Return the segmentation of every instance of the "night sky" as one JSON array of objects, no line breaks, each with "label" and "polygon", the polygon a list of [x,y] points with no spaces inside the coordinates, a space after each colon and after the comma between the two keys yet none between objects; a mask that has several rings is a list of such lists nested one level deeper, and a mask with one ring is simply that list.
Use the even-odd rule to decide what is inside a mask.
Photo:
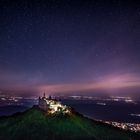
[{"label": "night sky", "polygon": [[0,0],[0,88],[1,92],[6,91],[19,93],[40,93],[45,91],[48,93],[62,93],[75,92],[75,94],[79,92],[84,92],[85,95],[88,90],[93,94],[98,91],[107,92],[112,94],[118,92],[122,94],[128,93],[130,91],[139,95],[140,91],[140,2],[132,0]]}]

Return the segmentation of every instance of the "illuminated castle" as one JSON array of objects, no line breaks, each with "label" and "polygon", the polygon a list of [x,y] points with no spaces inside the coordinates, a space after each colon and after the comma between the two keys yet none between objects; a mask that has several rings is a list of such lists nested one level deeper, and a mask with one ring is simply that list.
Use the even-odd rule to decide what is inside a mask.
[{"label": "illuminated castle", "polygon": [[70,113],[70,109],[65,105],[62,105],[61,102],[55,99],[51,99],[53,98],[50,96],[48,98],[45,96],[45,92],[43,96],[44,97],[39,97],[38,101],[38,105],[41,110],[45,111],[50,114],[53,114],[57,112]]},{"label": "illuminated castle", "polygon": [[45,97],[45,92],[42,98],[40,96],[38,102],[39,108],[45,111],[48,111],[49,105],[47,101],[49,100]]}]

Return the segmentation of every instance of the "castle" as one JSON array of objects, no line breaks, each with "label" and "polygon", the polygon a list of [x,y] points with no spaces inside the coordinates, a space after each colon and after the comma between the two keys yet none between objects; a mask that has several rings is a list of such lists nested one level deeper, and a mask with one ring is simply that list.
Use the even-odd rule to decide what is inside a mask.
[{"label": "castle", "polygon": [[70,111],[69,107],[65,106],[67,105],[62,105],[62,103],[61,102],[57,100],[52,98],[51,96],[47,97],[45,96],[45,92],[43,96],[44,97],[39,97],[38,101],[38,105],[40,109],[48,113],[49,114],[53,114],[58,112],[69,113],[70,113]]}]

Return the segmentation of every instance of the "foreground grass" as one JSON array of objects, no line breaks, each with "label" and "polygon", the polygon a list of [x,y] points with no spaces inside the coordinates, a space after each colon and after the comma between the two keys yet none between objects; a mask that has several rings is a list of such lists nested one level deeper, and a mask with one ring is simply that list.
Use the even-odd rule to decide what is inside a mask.
[{"label": "foreground grass", "polygon": [[62,113],[53,116],[47,115],[38,109],[37,108],[33,108],[23,113],[14,115],[15,116],[0,118],[0,140],[59,140],[57,139],[66,140],[92,139],[99,140],[140,140],[140,135],[138,134],[133,133],[120,130],[110,126],[91,120],[74,113],[68,116],[61,114]]}]

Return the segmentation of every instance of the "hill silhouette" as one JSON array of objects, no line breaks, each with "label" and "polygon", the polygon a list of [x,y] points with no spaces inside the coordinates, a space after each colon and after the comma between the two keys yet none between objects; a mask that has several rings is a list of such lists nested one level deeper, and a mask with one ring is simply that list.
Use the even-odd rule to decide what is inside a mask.
[{"label": "hill silhouette", "polygon": [[17,113],[11,116],[7,117],[1,117],[0,120],[0,140],[61,140],[92,140],[139,140],[140,138],[140,134],[133,133],[128,131],[124,131],[102,123],[86,118],[79,114],[73,111],[70,115],[64,115],[63,112],[53,115],[48,115],[36,107],[34,107],[22,113]]}]

